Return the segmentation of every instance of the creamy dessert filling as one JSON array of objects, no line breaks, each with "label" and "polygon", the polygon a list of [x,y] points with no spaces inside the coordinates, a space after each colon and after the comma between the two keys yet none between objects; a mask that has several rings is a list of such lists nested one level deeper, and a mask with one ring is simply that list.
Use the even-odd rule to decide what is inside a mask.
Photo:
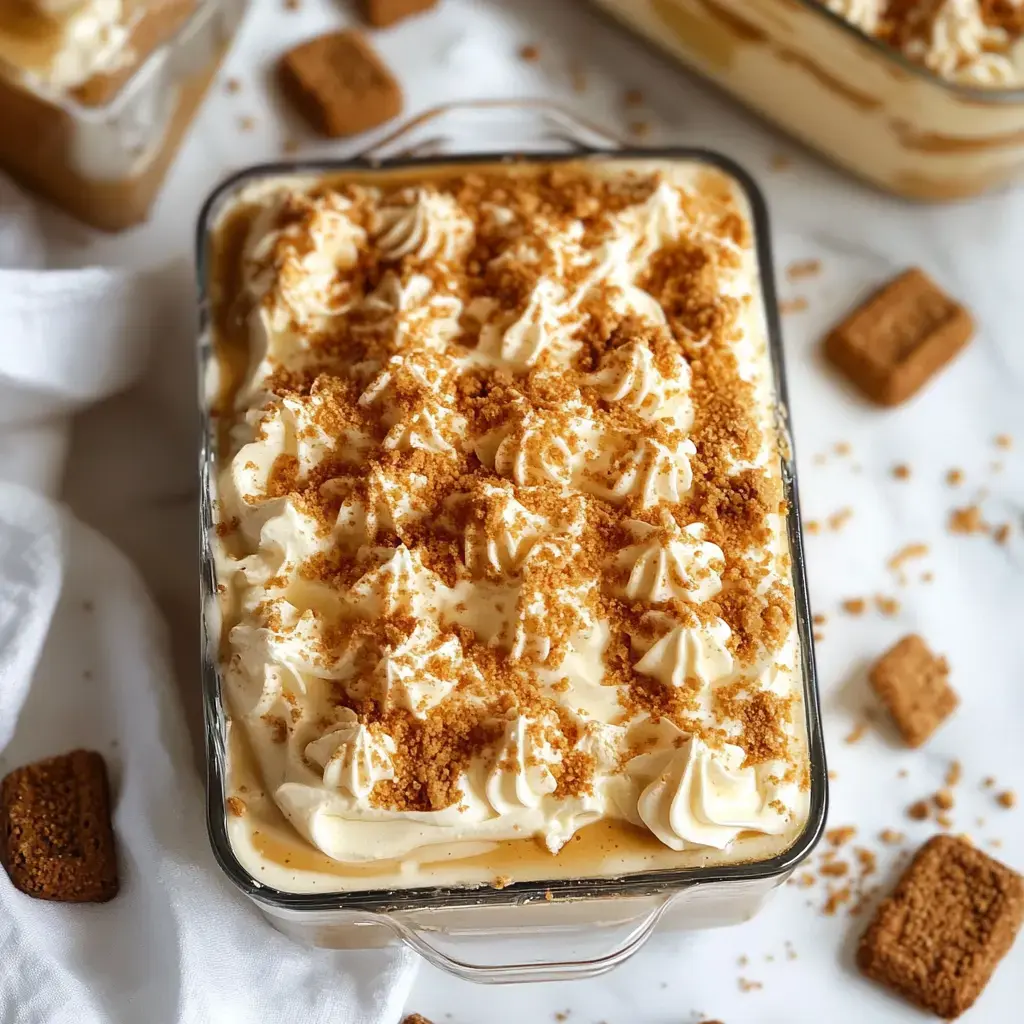
[{"label": "creamy dessert filling", "polygon": [[828,8],[844,17],[861,30],[888,43],[943,77],[974,85],[1009,88],[1024,84],[1024,0],[824,0]]},{"label": "creamy dessert filling", "polygon": [[[95,80],[124,75],[183,21],[196,5],[196,0],[0,0],[0,69],[8,76],[45,95],[75,93]],[[83,98],[87,103],[91,98],[87,88]]]},{"label": "creamy dessert filling", "polygon": [[[222,450],[217,485],[216,555],[223,622],[222,675],[233,735],[232,840],[251,866],[291,828],[323,855],[316,869],[358,886],[363,868],[388,864],[392,883],[422,882],[432,861],[482,858],[483,871],[509,843],[534,850],[534,877],[556,876],[559,851],[598,823],[617,828],[656,866],[772,855],[790,846],[808,816],[808,765],[780,453],[756,257],[745,199],[726,175],[698,164],[611,162],[451,171],[414,183],[398,178],[271,182],[244,191],[224,224],[219,290]],[[624,861],[598,856],[589,874],[617,871]]]}]

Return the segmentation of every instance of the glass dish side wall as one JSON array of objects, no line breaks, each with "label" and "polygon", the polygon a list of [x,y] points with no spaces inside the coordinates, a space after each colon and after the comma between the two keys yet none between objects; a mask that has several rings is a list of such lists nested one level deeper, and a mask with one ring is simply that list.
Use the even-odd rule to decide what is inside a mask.
[{"label": "glass dish side wall", "polygon": [[89,107],[73,100],[39,95],[12,80],[0,78],[0,167],[82,221],[106,231],[120,231],[145,220],[169,168],[247,8],[250,0],[204,0],[174,36],[149,56],[108,104]]},{"label": "glass dish side wall", "polygon": [[974,195],[1007,183],[1024,174],[1024,91],[972,88],[940,78],[864,34],[814,0],[594,0],[600,6],[829,159],[887,191],[918,200],[952,200]]},{"label": "glass dish side wall", "polygon": [[[613,878],[514,884],[504,889],[428,889],[311,895],[282,892],[262,885],[244,870],[231,849],[226,813],[227,729],[217,662],[219,630],[212,548],[212,482],[215,474],[214,421],[210,414],[211,388],[205,385],[200,396],[204,428],[201,516],[205,648],[203,670],[208,756],[207,811],[212,847],[223,870],[281,931],[310,944],[334,948],[365,948],[403,941],[437,966],[470,980],[490,982],[537,980],[591,975],[610,969],[634,953],[656,927],[695,928],[729,924],[748,919],[814,846],[824,825],[827,789],[792,458],[784,463],[784,482],[792,511],[788,527],[793,557],[811,771],[811,808],[804,832],[787,852],[767,862]],[[387,137],[371,159],[342,164],[286,165],[253,169],[226,183],[210,198],[199,225],[198,252],[201,311],[200,381],[209,383],[217,371],[211,330],[206,258],[213,226],[238,191],[267,177],[323,175],[380,166],[380,152],[401,153],[406,159],[388,161],[383,168],[430,169],[432,163],[493,162],[494,157],[443,157],[438,160],[407,159],[410,153],[450,149],[450,140],[438,138],[436,122],[417,119],[422,139],[410,139],[407,129]],[[606,155],[705,161],[734,177],[750,202],[763,278],[765,312],[782,423],[787,415],[780,341],[763,200],[745,174],[729,162],[702,151],[673,151]],[[583,135],[590,145],[575,150],[595,153],[592,144],[605,145],[590,126],[572,125],[564,110],[544,110],[544,141]],[[528,926],[532,941],[520,960],[509,943]],[[566,158],[564,153],[545,153],[533,158],[548,161]],[[474,106],[492,122],[496,116],[486,104]]]}]

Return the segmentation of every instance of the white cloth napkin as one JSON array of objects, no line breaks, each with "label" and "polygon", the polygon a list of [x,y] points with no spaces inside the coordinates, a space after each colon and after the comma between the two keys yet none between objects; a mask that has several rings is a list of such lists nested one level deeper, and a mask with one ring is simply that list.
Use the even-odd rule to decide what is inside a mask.
[{"label": "white cloth napkin", "polygon": [[112,545],[50,500],[59,482],[68,412],[128,386],[144,363],[148,324],[145,281],[114,270],[32,271],[2,267],[41,265],[41,248],[27,201],[0,179],[0,698],[0,770],[80,746],[102,751],[111,768],[122,890],[110,904],[73,906],[34,900],[18,892],[0,870],[0,1020],[26,1024],[228,1024],[284,1020],[315,1024],[395,1024],[412,983],[414,955],[405,951],[329,952],[304,948],[274,931],[220,873],[206,838],[203,793],[167,659],[165,629],[136,571]]}]

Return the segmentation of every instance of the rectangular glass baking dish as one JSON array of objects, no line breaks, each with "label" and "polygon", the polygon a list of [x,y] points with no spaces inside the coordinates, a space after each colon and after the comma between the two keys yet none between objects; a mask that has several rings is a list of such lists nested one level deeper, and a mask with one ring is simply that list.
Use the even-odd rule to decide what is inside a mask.
[{"label": "rectangular glass baking dish", "polygon": [[145,220],[168,170],[249,4],[249,0],[199,0],[189,17],[147,55],[108,99],[95,103],[63,93],[42,92],[0,71],[0,167],[89,225],[108,231],[121,231]]},{"label": "rectangular glass baking dish", "polygon": [[[202,419],[201,480],[201,581],[204,646],[202,660],[207,756],[207,820],[212,846],[221,868],[277,928],[301,941],[328,948],[362,948],[404,942],[436,966],[469,980],[494,983],[592,976],[616,966],[635,952],[657,927],[687,929],[737,923],[750,917],[811,851],[825,826],[827,778],[816,681],[795,474],[765,205],[756,187],[742,170],[720,156],[698,150],[615,152],[613,139],[556,107],[541,102],[454,104],[428,112],[382,140],[372,152],[347,161],[268,165],[245,170],[220,186],[208,200],[199,218],[197,245],[200,328],[198,351]],[[779,431],[788,449],[781,471],[789,512],[787,527],[792,556],[797,623],[810,768],[809,816],[802,832],[784,854],[762,862],[609,877],[514,883],[500,890],[489,886],[379,890],[314,894],[286,892],[264,885],[244,868],[231,847],[227,813],[228,731],[219,668],[220,627],[213,546],[217,424],[211,405],[218,391],[209,252],[215,224],[240,190],[268,177],[317,175],[372,168],[429,168],[434,164],[494,162],[493,155],[425,157],[424,153],[449,153],[461,136],[454,123],[467,116],[479,118],[472,127],[473,148],[485,148],[488,140],[516,138],[517,154],[543,145],[543,151],[515,158],[549,161],[585,156],[658,157],[701,161],[734,177],[749,200],[755,229],[772,366],[776,382]],[[527,136],[514,136],[527,114]]]},{"label": "rectangular glass baking dish", "polygon": [[917,200],[935,201],[961,199],[1010,183],[1024,174],[1024,90],[976,87],[943,78],[868,35],[816,0],[593,0],[602,8],[762,115],[836,163],[886,191]]}]

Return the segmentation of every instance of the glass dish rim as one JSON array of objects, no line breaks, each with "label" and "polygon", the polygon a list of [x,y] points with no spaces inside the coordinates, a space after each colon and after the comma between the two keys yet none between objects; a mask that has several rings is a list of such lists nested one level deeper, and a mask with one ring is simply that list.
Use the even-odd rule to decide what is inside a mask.
[{"label": "glass dish rim", "polygon": [[822,16],[875,52],[884,59],[892,62],[902,70],[917,78],[955,94],[960,98],[983,105],[1011,104],[1024,102],[1024,86],[1009,89],[987,88],[967,84],[947,78],[912,60],[899,50],[869,34],[836,12],[831,10],[820,0],[795,0],[799,5],[813,14]]},{"label": "glass dish rim", "polygon": [[61,110],[77,121],[88,122],[102,122],[117,114],[120,108],[130,102],[133,94],[141,88],[139,83],[145,81],[151,67],[167,53],[175,49],[188,37],[200,20],[208,17],[210,11],[221,7],[230,2],[238,3],[248,9],[251,0],[197,0],[195,9],[179,26],[140,62],[112,96],[102,104],[86,105],[66,94],[54,94],[26,85],[27,90],[39,99]]},{"label": "glass dish rim", "polygon": [[[204,720],[207,830],[216,861],[233,884],[254,901],[279,911],[305,912],[344,911],[369,915],[400,911],[511,906],[537,901],[600,898],[639,898],[664,895],[698,884],[759,881],[785,875],[810,854],[824,832],[828,803],[828,784],[821,709],[813,642],[797,480],[767,206],[763,194],[751,176],[729,157],[701,147],[622,148],[613,150],[584,146],[572,152],[480,153],[382,159],[371,157],[272,162],[245,167],[218,184],[203,203],[196,225],[195,250],[199,320],[197,343],[200,419],[200,501],[201,677]],[[264,178],[333,176],[353,172],[385,172],[457,165],[492,165],[515,162],[544,163],[597,160],[623,161],[658,160],[699,162],[725,172],[737,182],[748,203],[754,230],[768,347],[775,385],[777,426],[784,443],[782,474],[793,577],[796,626],[802,666],[802,693],[809,760],[809,809],[802,831],[785,851],[767,860],[716,866],[641,872],[615,876],[515,882],[501,889],[485,885],[458,887],[448,886],[300,893],[277,889],[254,878],[235,856],[228,833],[226,800],[227,736],[219,668],[207,615],[217,584],[211,540],[212,530],[211,471],[216,462],[215,432],[205,385],[213,352],[211,301],[208,285],[208,244],[221,210],[247,185]]]}]

